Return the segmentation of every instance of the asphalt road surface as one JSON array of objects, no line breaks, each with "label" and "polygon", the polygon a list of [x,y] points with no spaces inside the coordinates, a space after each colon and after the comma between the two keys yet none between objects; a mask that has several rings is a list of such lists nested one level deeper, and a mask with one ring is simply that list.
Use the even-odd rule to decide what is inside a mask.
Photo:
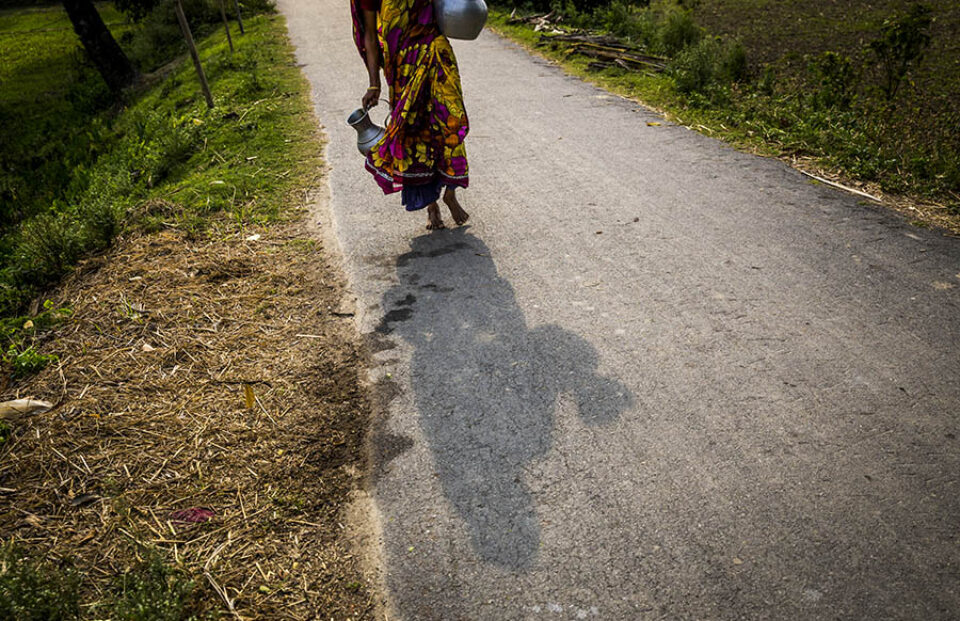
[{"label": "asphalt road surface", "polygon": [[472,130],[467,142],[472,178],[462,202],[472,215],[471,226],[427,234],[425,213],[405,213],[396,194],[385,198],[364,168],[346,119],[366,89],[366,73],[351,40],[349,12],[344,0],[279,0],[329,139],[330,214],[357,300],[358,325],[374,353],[370,372],[384,410],[373,431],[374,494],[383,533],[383,559],[391,616],[407,619],[960,619],[960,240],[907,225],[899,216],[809,181],[780,162],[746,155],[677,125],[648,126],[657,115],[571,77],[488,32],[473,42],[455,42]]}]

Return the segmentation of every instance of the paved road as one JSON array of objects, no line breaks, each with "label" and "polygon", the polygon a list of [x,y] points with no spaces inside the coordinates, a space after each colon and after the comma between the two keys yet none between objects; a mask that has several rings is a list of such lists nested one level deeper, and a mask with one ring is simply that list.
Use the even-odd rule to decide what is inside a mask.
[{"label": "paved road", "polygon": [[332,217],[358,301],[358,323],[374,352],[372,373],[385,408],[374,434],[375,497],[383,527],[386,580],[394,615],[408,619],[960,619],[960,241],[907,225],[892,213],[859,204],[856,198],[811,184],[779,162],[748,156],[676,125],[648,126],[654,114],[568,76],[488,32],[475,42],[456,43],[473,131],[467,142],[473,186],[463,195],[473,226],[427,235],[423,215],[403,213],[397,196],[382,197],[355,150],[353,132],[343,122],[366,88],[365,73],[351,43],[347,7],[342,0],[279,0],[328,134]]}]

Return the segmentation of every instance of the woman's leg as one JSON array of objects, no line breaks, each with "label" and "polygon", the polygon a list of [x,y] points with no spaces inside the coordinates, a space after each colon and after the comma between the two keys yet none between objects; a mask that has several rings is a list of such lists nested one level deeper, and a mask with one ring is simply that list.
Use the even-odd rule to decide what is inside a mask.
[{"label": "woman's leg", "polygon": [[463,208],[457,199],[456,194],[456,188],[452,186],[447,186],[443,196],[443,200],[448,207],[454,220],[457,225],[462,225],[469,220],[469,215]]},{"label": "woman's leg", "polygon": [[445,225],[443,222],[437,202],[433,202],[427,206],[428,223],[426,227],[429,230],[445,229]]}]

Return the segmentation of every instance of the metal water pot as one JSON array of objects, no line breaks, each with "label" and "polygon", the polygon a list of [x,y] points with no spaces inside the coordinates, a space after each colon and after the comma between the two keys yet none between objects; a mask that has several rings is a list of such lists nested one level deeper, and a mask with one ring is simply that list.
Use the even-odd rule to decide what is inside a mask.
[{"label": "metal water pot", "polygon": [[435,17],[442,34],[449,38],[470,40],[477,39],[484,26],[487,18],[488,10],[485,0],[433,0]]},{"label": "metal water pot", "polygon": [[358,149],[362,155],[366,156],[385,134],[386,129],[373,123],[367,110],[360,108],[351,113],[346,122],[358,132]]}]

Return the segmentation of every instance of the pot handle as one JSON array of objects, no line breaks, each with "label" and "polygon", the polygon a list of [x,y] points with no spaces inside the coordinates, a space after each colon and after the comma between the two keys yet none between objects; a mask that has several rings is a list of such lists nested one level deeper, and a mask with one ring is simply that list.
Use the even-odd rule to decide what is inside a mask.
[{"label": "pot handle", "polygon": [[[388,112],[384,120],[384,125],[385,127],[389,125],[389,121],[392,116],[392,111],[388,107]],[[389,101],[381,97],[378,101],[383,102],[389,105]],[[364,111],[368,113],[371,108],[364,108]]]}]

